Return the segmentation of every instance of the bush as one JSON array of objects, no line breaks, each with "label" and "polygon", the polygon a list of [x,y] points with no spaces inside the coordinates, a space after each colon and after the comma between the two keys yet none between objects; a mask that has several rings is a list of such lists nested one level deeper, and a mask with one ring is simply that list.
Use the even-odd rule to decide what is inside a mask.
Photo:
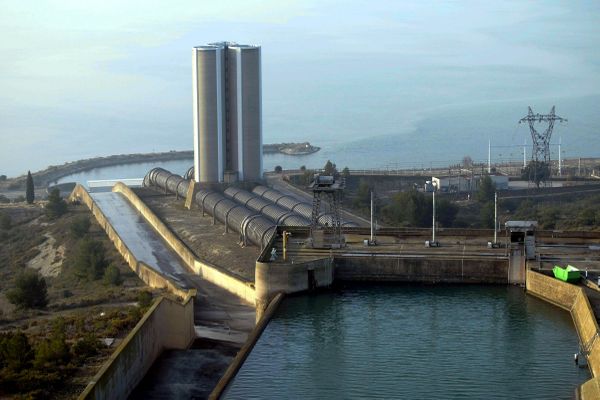
[{"label": "bush", "polygon": [[121,285],[122,281],[120,271],[117,267],[113,265],[109,265],[105,270],[103,279],[105,284],[109,284],[117,286]]},{"label": "bush", "polygon": [[47,287],[45,279],[39,275],[38,271],[31,270],[27,270],[16,277],[16,288],[7,292],[7,297],[10,302],[22,308],[44,308],[47,304]]},{"label": "bush", "polygon": [[48,202],[45,207],[46,214],[49,218],[54,219],[59,217],[67,212],[67,203],[61,198],[60,193],[58,189],[53,189],[48,197]]},{"label": "bush", "polygon": [[14,332],[0,333],[0,369],[7,368],[13,371],[17,372],[27,367],[33,357],[33,351],[26,335],[20,331],[16,331]]},{"label": "bush", "polygon": [[12,224],[11,218],[10,215],[6,214],[7,213],[0,212],[0,229],[2,229],[7,230],[11,228]]},{"label": "bush", "polygon": [[138,305],[143,308],[150,306],[152,303],[152,295],[150,292],[146,291],[140,291],[138,294]]},{"label": "bush", "polygon": [[37,368],[41,368],[50,365],[62,365],[69,361],[70,357],[70,353],[68,345],[66,343],[64,331],[55,330],[50,338],[44,340],[37,345],[35,352],[34,366]]},{"label": "bush", "polygon": [[26,201],[26,200],[25,196],[21,195],[18,196],[11,201],[14,203],[22,203]]},{"label": "bush", "polygon": [[75,255],[74,264],[76,272],[80,277],[90,280],[96,280],[103,276],[106,267],[108,263],[105,257],[105,250],[101,242],[96,241],[90,238],[86,237],[79,242]]},{"label": "bush", "polygon": [[95,356],[98,352],[101,347],[101,344],[94,334],[89,333],[72,345],[71,352],[74,358],[81,360]]},{"label": "bush", "polygon": [[82,237],[89,232],[91,224],[89,217],[86,215],[77,216],[73,221],[70,226],[70,231],[73,237],[78,238]]},{"label": "bush", "polygon": [[4,195],[1,195],[0,193],[0,203],[5,204],[6,204],[10,203],[10,199]]}]

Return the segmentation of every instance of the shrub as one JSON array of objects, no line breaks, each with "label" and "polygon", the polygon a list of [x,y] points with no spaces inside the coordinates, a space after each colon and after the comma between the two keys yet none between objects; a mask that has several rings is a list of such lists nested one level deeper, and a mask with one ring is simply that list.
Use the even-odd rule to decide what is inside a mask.
[{"label": "shrub", "polygon": [[72,345],[71,352],[74,358],[81,360],[91,357],[95,356],[98,352],[101,346],[100,342],[93,334],[89,333]]},{"label": "shrub", "polygon": [[70,226],[70,231],[74,238],[80,238],[89,232],[91,224],[89,217],[86,215],[80,215],[74,219]]},{"label": "shrub", "polygon": [[104,277],[103,277],[105,284],[109,284],[117,286],[121,285],[122,281],[120,270],[115,266],[111,264],[111,265],[108,266],[104,272]]},{"label": "shrub", "polygon": [[6,204],[10,203],[10,199],[4,195],[1,195],[0,193],[0,203],[5,204]]},{"label": "shrub", "polygon": [[76,252],[74,261],[74,265],[76,272],[79,276],[90,280],[94,280],[98,279],[102,276],[107,265],[107,261],[105,257],[105,250],[101,242],[96,241],[90,238],[86,237],[79,242]]},{"label": "shrub", "polygon": [[10,215],[6,214],[7,213],[0,212],[0,229],[2,229],[7,230],[11,228],[12,224],[11,218]]},{"label": "shrub", "polygon": [[48,364],[53,365],[62,365],[69,361],[70,357],[70,351],[65,339],[65,333],[58,330],[55,330],[49,339],[45,339],[36,346],[34,365],[37,368],[41,368],[47,366]]},{"label": "shrub", "polygon": [[46,214],[49,218],[54,219],[59,217],[67,212],[67,203],[61,198],[60,193],[58,189],[53,189],[48,197],[48,202],[45,207]]},{"label": "shrub", "polygon": [[152,295],[150,292],[146,291],[140,291],[138,294],[138,305],[143,308],[146,307],[150,306],[152,302]]},{"label": "shrub", "polygon": [[26,335],[20,331],[14,331],[16,332],[0,333],[0,369],[5,368],[15,371],[19,371],[27,366],[33,357],[33,351]]},{"label": "shrub", "polygon": [[18,196],[11,201],[14,203],[22,203],[26,201],[26,200],[25,196],[21,195]]},{"label": "shrub", "polygon": [[47,304],[47,287],[45,279],[39,275],[38,271],[27,270],[16,277],[16,288],[11,290],[7,294],[8,300],[19,307],[26,308],[44,308]]}]

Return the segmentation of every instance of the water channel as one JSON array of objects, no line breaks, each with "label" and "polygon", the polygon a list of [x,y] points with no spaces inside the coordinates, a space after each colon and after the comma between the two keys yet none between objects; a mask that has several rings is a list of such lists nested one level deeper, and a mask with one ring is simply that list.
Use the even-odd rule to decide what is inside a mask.
[{"label": "water channel", "polygon": [[347,399],[351,398],[450,399],[508,399],[513,398],[572,399],[575,387],[590,378],[588,370],[574,366],[573,355],[578,349],[578,339],[570,316],[567,312],[526,294],[521,288],[501,286],[435,286],[401,285],[348,287],[338,292],[288,298],[283,302],[223,397],[227,399]]}]

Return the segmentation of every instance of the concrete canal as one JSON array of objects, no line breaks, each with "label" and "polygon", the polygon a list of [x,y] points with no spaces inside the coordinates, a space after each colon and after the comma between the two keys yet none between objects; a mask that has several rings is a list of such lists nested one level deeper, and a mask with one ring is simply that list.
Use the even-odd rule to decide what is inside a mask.
[{"label": "concrete canal", "polygon": [[552,399],[572,399],[576,387],[590,378],[589,370],[574,365],[573,355],[578,349],[578,338],[569,313],[524,293],[521,288],[502,286],[437,285],[433,286],[410,285],[384,286],[349,286],[339,291],[308,296],[290,297],[283,302],[223,397],[227,399],[274,398],[332,399],[337,398],[424,398],[449,399],[453,398],[494,399],[519,398]]}]

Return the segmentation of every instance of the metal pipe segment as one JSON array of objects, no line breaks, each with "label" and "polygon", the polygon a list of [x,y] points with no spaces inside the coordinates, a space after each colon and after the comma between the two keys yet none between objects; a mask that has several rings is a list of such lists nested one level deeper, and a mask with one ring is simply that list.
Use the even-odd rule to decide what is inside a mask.
[{"label": "metal pipe segment", "polygon": [[[249,242],[261,248],[267,245],[276,230],[276,225],[272,221],[253,210],[234,201],[217,192],[201,189],[196,194],[194,200],[201,209],[209,214],[222,223],[228,228],[240,233],[244,245]],[[182,197],[186,197],[190,181],[161,168],[153,168],[144,179],[144,185],[158,187],[168,193],[177,194]]]},{"label": "metal pipe segment", "polygon": [[272,220],[278,225],[289,226],[310,226],[310,220],[292,211],[272,203],[269,201],[260,197],[260,196],[236,187],[229,187],[224,192],[225,196],[232,199],[245,206],[266,216]]},{"label": "metal pipe segment", "polygon": [[[312,205],[293,196],[286,195],[274,189],[259,185],[253,189],[253,193],[281,207],[299,214],[310,221],[312,217]],[[325,226],[332,226],[333,221],[333,217],[331,213],[323,212],[318,216],[318,224]],[[358,225],[353,222],[342,220],[342,226],[347,227],[357,227]]]}]

